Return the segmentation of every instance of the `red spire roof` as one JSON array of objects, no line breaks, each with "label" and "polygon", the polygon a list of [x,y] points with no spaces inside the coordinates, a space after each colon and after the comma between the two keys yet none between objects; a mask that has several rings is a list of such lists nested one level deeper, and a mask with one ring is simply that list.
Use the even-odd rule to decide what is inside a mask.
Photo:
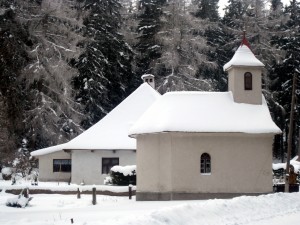
[{"label": "red spire roof", "polygon": [[247,39],[246,38],[246,32],[244,29],[243,33],[243,37],[242,42],[240,46],[246,45],[249,49],[251,49],[250,46],[250,45]]}]

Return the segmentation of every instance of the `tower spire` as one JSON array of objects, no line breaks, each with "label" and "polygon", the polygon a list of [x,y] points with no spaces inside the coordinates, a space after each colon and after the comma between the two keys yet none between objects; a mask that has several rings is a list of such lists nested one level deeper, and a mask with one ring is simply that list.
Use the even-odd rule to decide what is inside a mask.
[{"label": "tower spire", "polygon": [[245,45],[250,49],[251,49],[250,46],[250,45],[246,37],[246,30],[244,25],[243,36],[243,38],[241,44],[241,46]]}]

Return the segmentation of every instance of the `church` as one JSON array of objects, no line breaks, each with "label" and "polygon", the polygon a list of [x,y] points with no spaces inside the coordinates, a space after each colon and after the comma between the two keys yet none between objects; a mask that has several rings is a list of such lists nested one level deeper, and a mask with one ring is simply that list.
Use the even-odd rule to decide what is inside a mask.
[{"label": "church", "polygon": [[163,95],[152,104],[130,129],[129,136],[137,140],[137,153],[136,157],[137,163],[137,200],[170,200],[193,199],[226,198],[243,195],[256,195],[272,192],[272,147],[274,135],[282,132],[272,120],[267,104],[262,93],[262,72],[264,64],[256,58],[251,50],[248,42],[244,35],[242,42],[231,60],[223,66],[228,75],[228,92],[170,92]]}]

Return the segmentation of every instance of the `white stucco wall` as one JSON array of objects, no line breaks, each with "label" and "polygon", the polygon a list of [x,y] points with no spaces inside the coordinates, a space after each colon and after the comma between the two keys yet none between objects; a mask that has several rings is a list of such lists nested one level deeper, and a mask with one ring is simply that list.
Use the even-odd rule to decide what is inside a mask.
[{"label": "white stucco wall", "polygon": [[[172,154],[171,149],[172,145],[171,140],[169,135],[148,135],[146,136],[142,135],[138,136],[137,165],[137,186],[139,190],[148,192],[155,191],[164,192],[168,192],[172,190],[172,179],[171,175],[172,165]],[[140,172],[138,168],[141,168]]]},{"label": "white stucco wall", "polygon": [[[234,101],[238,103],[260,104],[262,104],[262,100],[261,79],[262,69],[258,67],[259,68],[239,67],[235,67],[228,70],[228,91],[232,91],[233,95]],[[252,90],[244,90],[244,75],[247,71],[248,72],[252,73]]]},{"label": "white stucco wall", "polygon": [[[172,133],[168,133],[141,135],[137,136],[137,192],[155,192],[162,193],[166,192],[181,193],[263,193],[272,192],[272,147],[273,135],[228,134]],[[202,153],[207,153],[211,155],[212,171],[210,175],[204,175],[200,173],[200,158]]]},{"label": "white stucco wall", "polygon": [[83,180],[85,184],[103,184],[104,178],[107,177],[107,174],[102,174],[102,158],[112,158],[119,157],[119,165],[136,165],[136,150],[91,150],[72,150],[72,183],[80,184]]},{"label": "white stucco wall", "polygon": [[70,180],[71,174],[70,172],[53,172],[53,159],[71,159],[70,153],[67,153],[63,151],[58,151],[60,152],[57,152],[45,155],[42,155],[38,157],[39,163],[39,180],[42,181],[66,181],[68,182]]}]

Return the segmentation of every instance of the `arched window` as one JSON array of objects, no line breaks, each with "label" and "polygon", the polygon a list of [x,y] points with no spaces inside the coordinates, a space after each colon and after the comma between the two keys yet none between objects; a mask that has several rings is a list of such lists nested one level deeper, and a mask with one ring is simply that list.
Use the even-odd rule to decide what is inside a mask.
[{"label": "arched window", "polygon": [[200,166],[201,164],[200,171],[203,175],[204,174],[211,173],[211,158],[209,154],[205,153],[204,153],[201,155]]},{"label": "arched window", "polygon": [[252,74],[250,72],[246,72],[244,75],[244,86],[245,90],[252,90]]}]

